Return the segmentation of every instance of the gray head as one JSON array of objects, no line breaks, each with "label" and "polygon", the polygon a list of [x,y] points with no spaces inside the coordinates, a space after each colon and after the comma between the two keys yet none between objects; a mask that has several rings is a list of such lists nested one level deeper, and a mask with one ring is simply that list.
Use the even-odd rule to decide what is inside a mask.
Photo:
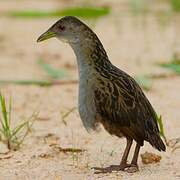
[{"label": "gray head", "polygon": [[75,17],[71,16],[67,16],[62,18],[53,25],[44,33],[38,38],[37,42],[39,42],[55,37],[63,41],[67,42],[71,46],[75,53],[79,64],[83,62],[83,63],[94,64],[91,62],[97,62],[97,60],[102,63],[106,61],[109,61],[106,53],[104,49],[102,44],[94,32],[86,25],[78,19]]},{"label": "gray head", "polygon": [[48,39],[53,37],[57,37],[59,39],[69,43],[76,43],[83,39],[85,39],[86,33],[84,32],[91,32],[90,28],[88,28],[85,24],[75,17],[71,16],[67,16],[62,18],[53,25],[44,33],[38,38],[37,42],[40,42]]}]

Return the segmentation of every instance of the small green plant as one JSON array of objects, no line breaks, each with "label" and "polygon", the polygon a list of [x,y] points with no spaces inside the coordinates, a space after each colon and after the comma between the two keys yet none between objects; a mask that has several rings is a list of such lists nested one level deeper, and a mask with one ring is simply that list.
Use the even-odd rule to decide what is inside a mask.
[{"label": "small green plant", "polygon": [[5,99],[3,95],[1,93],[0,95],[0,121],[1,125],[0,132],[0,140],[8,146],[6,147],[10,150],[17,150],[23,142],[29,131],[32,126],[33,122],[34,122],[35,114],[34,114],[26,121],[18,125],[14,128],[11,127],[11,120],[12,106],[12,102],[10,98],[9,105],[8,107],[7,107]]}]

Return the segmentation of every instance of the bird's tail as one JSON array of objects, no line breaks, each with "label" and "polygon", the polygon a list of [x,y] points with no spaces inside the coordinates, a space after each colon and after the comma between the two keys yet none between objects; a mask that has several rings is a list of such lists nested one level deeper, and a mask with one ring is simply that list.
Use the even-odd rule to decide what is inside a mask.
[{"label": "bird's tail", "polygon": [[158,134],[152,134],[148,136],[148,142],[154,147],[160,151],[166,151],[166,147],[164,143],[160,137],[160,135]]}]

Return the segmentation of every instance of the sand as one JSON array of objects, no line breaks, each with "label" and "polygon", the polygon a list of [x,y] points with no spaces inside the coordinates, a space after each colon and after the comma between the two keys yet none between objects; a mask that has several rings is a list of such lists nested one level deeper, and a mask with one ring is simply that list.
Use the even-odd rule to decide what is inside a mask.
[{"label": "sand", "polygon": [[[6,98],[12,97],[13,105],[13,113],[12,120],[14,125],[28,117],[35,111],[39,111],[39,114],[34,123],[31,131],[18,151],[13,151],[3,154],[8,151],[2,143],[0,145],[0,180],[27,180],[31,179],[36,180],[83,179],[134,179],[150,180],[180,179],[180,149],[176,149],[173,153],[171,148],[167,146],[167,151],[161,153],[154,149],[146,142],[140,153],[141,154],[147,151],[160,155],[163,159],[158,163],[147,165],[143,164],[139,157],[139,172],[133,174],[129,174],[125,172],[117,172],[96,174],[92,167],[105,167],[118,164],[122,155],[125,145],[125,140],[113,137],[103,130],[97,134],[97,133],[88,134],[82,124],[76,108],[63,122],[62,114],[77,106],[78,84],[71,84],[67,85],[59,85],[47,87],[43,87],[32,85],[28,86],[14,85],[0,85],[1,91]],[[179,33],[178,17],[172,17],[166,24],[162,24],[155,15],[150,13],[144,17],[140,15],[136,16],[130,13],[118,12],[121,7],[121,3],[116,1],[103,1],[97,3],[111,6],[114,11],[108,16],[102,18],[94,22],[90,20],[86,21],[93,29],[102,41],[111,61],[120,68],[132,75],[170,73],[154,64],[156,63],[170,60],[174,52],[180,48],[179,43],[180,36]],[[4,79],[9,80],[14,79],[18,80],[27,79],[48,79],[47,75],[37,64],[37,59],[42,59],[46,62],[57,68],[64,68],[68,73],[69,79],[78,80],[76,60],[73,52],[69,46],[54,39],[48,41],[40,44],[36,43],[36,38],[58,19],[57,18],[35,19],[27,19],[4,17],[0,17],[0,48],[1,52],[0,59],[0,79]],[[179,109],[180,105],[180,77],[176,76],[154,80],[151,90],[145,92],[150,101],[153,105],[158,113],[162,115],[164,124],[165,132],[168,139],[178,138],[180,127],[180,113]],[[70,1],[66,5],[64,1],[43,1],[45,5],[41,6],[41,1],[23,1],[17,0],[12,2],[8,1],[0,1],[0,12],[12,9],[35,8],[47,9],[57,7],[62,7],[76,2]],[[85,151],[81,153],[68,153],[60,152],[60,148],[75,148],[84,149]]]}]

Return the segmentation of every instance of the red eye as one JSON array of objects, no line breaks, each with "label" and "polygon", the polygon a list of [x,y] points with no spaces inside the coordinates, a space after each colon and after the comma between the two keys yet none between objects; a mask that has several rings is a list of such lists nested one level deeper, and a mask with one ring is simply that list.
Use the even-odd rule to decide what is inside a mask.
[{"label": "red eye", "polygon": [[59,29],[62,31],[66,30],[65,29],[65,27],[61,25],[60,24]]}]

